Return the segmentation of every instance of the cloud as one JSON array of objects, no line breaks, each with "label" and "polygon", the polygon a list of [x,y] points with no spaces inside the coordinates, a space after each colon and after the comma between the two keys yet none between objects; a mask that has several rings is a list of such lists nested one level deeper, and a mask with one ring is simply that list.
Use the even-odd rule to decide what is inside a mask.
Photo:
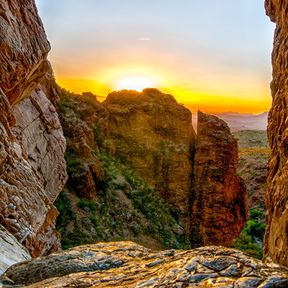
[{"label": "cloud", "polygon": [[151,41],[152,39],[148,37],[140,37],[136,39],[139,41]]}]

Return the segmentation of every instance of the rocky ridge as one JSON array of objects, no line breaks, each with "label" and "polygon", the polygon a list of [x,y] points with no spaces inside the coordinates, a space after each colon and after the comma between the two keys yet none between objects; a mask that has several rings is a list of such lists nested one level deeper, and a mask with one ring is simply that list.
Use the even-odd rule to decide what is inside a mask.
[{"label": "rocky ridge", "polygon": [[105,108],[105,112],[99,121],[99,128],[102,130],[105,148],[110,153],[125,160],[131,168],[135,171],[136,175],[142,178],[149,185],[154,188],[160,196],[175,207],[180,212],[182,220],[181,225],[188,234],[189,230],[189,216],[190,214],[189,199],[191,191],[191,177],[192,171],[191,150],[194,145],[196,135],[193,129],[191,112],[183,106],[178,104],[174,97],[168,94],[162,93],[156,89],[144,89],[142,93],[134,91],[122,91],[109,94],[103,104]]},{"label": "rocky ridge", "polygon": [[118,242],[116,243],[102,243],[77,247],[64,252],[50,255],[46,257],[24,262],[9,268],[0,280],[6,287],[106,287],[189,287],[251,287],[267,287],[288,287],[288,271],[276,266],[272,268],[265,265],[260,261],[249,257],[237,250],[213,246],[194,249],[189,251],[171,250],[155,252],[131,242]]},{"label": "rocky ridge", "polygon": [[[172,228],[176,235],[188,237],[192,246],[196,247],[214,243],[218,245],[231,245],[233,239],[239,235],[247,216],[247,202],[246,189],[236,173],[238,159],[237,152],[237,143],[226,124],[215,116],[199,113],[198,127],[199,131],[197,137],[192,127],[190,111],[177,103],[173,96],[161,92],[151,88],[139,92],[126,90],[111,93],[103,103],[98,103],[92,95],[75,95],[65,92],[61,95],[60,112],[68,147],[66,158],[68,165],[69,179],[67,187],[69,192],[65,194],[70,200],[76,215],[84,214],[72,203],[76,201],[72,195],[99,203],[106,197],[104,202],[108,202],[110,198],[117,198],[116,204],[124,201],[119,196],[119,191],[138,210],[144,212],[148,228],[152,213],[165,213],[159,210],[153,211],[148,198],[135,196],[135,192],[141,189],[144,196],[146,190],[135,186],[130,176],[125,171],[132,170],[135,176],[145,181],[170,207],[171,220],[169,225],[176,221],[178,228]],[[117,178],[124,176],[126,183],[122,181],[113,188],[117,193],[107,189],[107,164],[111,164],[112,158],[122,166],[123,173],[116,172],[110,177]],[[113,207],[109,217],[116,223],[128,222],[114,212]],[[123,203],[123,213],[128,214],[134,213],[132,208]],[[71,221],[64,226],[77,228],[76,220],[70,217]],[[172,241],[168,240],[164,247],[182,247],[175,244],[171,246]],[[96,227],[86,222],[80,226],[88,227],[92,230]],[[103,163],[103,155],[109,155],[109,163]],[[116,235],[127,239],[127,235],[120,232]],[[96,240],[112,239],[106,233],[105,237]],[[110,201],[106,211],[115,205]],[[62,225],[67,235],[73,236]],[[142,230],[146,230],[144,222]],[[116,224],[115,231],[120,224]],[[225,229],[225,237],[222,236]]]},{"label": "rocky ridge", "polygon": [[[59,249],[59,240],[54,225],[58,212],[52,204],[66,181],[66,174],[64,158],[65,140],[55,107],[57,96],[51,78],[52,73],[46,58],[50,48],[41,21],[38,16],[34,1],[30,0],[18,1],[14,0],[6,1],[1,0],[0,5],[0,72],[0,196],[0,222],[4,227],[0,233],[1,249],[14,252],[8,257],[1,258],[1,268],[23,259],[47,254]],[[188,251],[152,252],[135,244],[125,243],[103,244],[82,247],[17,265],[9,269],[2,279],[1,285],[15,287],[18,278],[20,287],[28,283],[35,287],[51,285],[62,287],[65,282],[75,286],[84,285],[106,285],[109,281],[119,287],[123,284],[149,286],[192,287],[212,285],[216,287],[254,286],[271,287],[287,287],[287,273],[278,267],[271,268],[258,261],[245,257],[241,252],[220,247],[206,247]],[[267,202],[269,209],[267,215],[268,225],[265,248],[266,256],[287,266],[287,238],[285,234],[287,220],[285,175],[286,159],[285,141],[286,73],[286,59],[287,11],[284,1],[266,1],[266,8],[272,20],[277,22],[273,57],[274,71],[274,79],[271,86],[274,97],[269,123],[270,135],[270,144],[273,150],[269,166],[270,172],[268,179],[270,184]],[[100,190],[97,179],[101,179],[101,170],[96,165],[90,172],[91,186],[95,185],[95,191],[90,196],[92,200]],[[83,120],[83,131],[89,131],[90,140],[95,142],[95,132]],[[93,154],[97,159],[97,153],[87,145],[82,147],[87,155]],[[93,269],[110,269],[100,272],[84,272],[92,268],[89,261],[92,257]],[[34,266],[41,268],[45,266],[41,273],[34,274]],[[186,267],[187,262],[196,258],[191,268]],[[131,276],[129,269],[136,266],[136,273]],[[115,263],[110,252],[119,255]],[[94,114],[90,113],[87,117],[93,122]],[[127,257],[136,259],[136,263],[127,261]],[[142,271],[137,266],[143,260]],[[83,139],[79,138],[79,150]],[[63,267],[57,261],[63,259]],[[133,253],[126,256],[127,249]],[[176,277],[183,274],[183,280]],[[73,264],[72,258],[79,264]],[[56,274],[65,270],[62,275]]]}]

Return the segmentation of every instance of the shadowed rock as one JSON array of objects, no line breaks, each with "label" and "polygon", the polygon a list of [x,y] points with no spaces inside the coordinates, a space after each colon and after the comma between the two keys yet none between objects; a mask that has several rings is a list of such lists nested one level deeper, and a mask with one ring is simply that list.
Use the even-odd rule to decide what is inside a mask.
[{"label": "shadowed rock", "polygon": [[192,184],[194,192],[192,195],[192,214],[191,218],[192,224],[192,239],[191,243],[195,246],[208,245],[222,245],[229,246],[232,242],[240,233],[244,225],[247,218],[247,192],[243,181],[236,173],[238,162],[238,151],[237,142],[231,133],[226,123],[215,116],[209,115],[199,112],[198,115],[198,121],[196,151],[194,163],[194,180]]},{"label": "shadowed rock", "polygon": [[274,38],[274,46],[272,55],[273,73],[273,79],[271,83],[271,91],[273,99],[272,107],[269,113],[268,124],[268,135],[270,146],[272,150],[269,162],[267,182],[266,207],[267,211],[266,216],[266,230],[264,244],[264,256],[271,259],[275,262],[283,265],[288,266],[288,172],[288,148],[287,150],[288,138],[287,109],[288,81],[288,40],[288,16],[287,1],[277,0],[265,0],[266,13],[272,21],[276,23],[276,28]]},{"label": "shadowed rock", "polygon": [[[10,1],[0,1],[0,41],[1,45],[0,54],[0,223],[23,244],[27,247],[32,256],[44,255],[50,251],[57,251],[60,246],[59,236],[55,229],[55,224],[58,212],[54,206],[53,202],[62,189],[67,178],[64,154],[66,144],[61,125],[55,108],[49,99],[51,87],[44,87],[46,79],[51,76],[51,68],[47,60],[47,56],[50,46],[45,34],[44,29],[33,0],[22,1],[12,0]],[[6,240],[0,235],[1,243]],[[11,258],[18,256],[11,253]],[[18,250],[14,250],[16,255]]]}]

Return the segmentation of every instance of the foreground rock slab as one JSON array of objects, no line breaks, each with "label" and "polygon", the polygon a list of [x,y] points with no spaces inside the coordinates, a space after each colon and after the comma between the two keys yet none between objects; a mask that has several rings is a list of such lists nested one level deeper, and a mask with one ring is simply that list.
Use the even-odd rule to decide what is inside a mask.
[{"label": "foreground rock slab", "polygon": [[158,252],[154,252],[132,242],[116,242],[114,243],[102,243],[91,245],[81,246],[59,253],[52,254],[48,256],[17,264],[9,268],[0,280],[3,287],[134,287],[267,287],[288,287],[288,271],[278,266],[271,267],[267,266],[260,261],[249,257],[237,250],[214,246],[198,248],[193,250],[181,251],[170,250]]}]

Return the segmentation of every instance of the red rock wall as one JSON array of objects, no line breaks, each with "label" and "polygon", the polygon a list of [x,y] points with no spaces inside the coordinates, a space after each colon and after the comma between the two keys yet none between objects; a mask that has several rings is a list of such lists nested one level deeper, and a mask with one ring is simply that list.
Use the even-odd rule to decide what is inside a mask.
[{"label": "red rock wall", "polygon": [[267,210],[266,217],[266,230],[264,244],[264,254],[265,258],[270,258],[275,262],[283,265],[288,266],[288,171],[288,124],[287,119],[288,83],[288,6],[287,1],[277,0],[266,0],[265,3],[266,12],[272,21],[276,23],[276,28],[274,38],[274,46],[272,55],[273,73],[273,79],[271,83],[271,91],[273,100],[268,121],[268,135],[270,144],[272,151],[269,163],[267,184],[268,184],[266,200],[266,206]]},{"label": "red rock wall", "polygon": [[240,233],[245,223],[247,216],[247,208],[248,202],[246,189],[242,179],[236,175],[236,171],[238,163],[238,153],[237,142],[232,135],[226,123],[214,116],[198,112],[198,120],[196,150],[194,165],[194,179],[193,184],[191,225],[192,229],[191,240],[192,245],[196,247],[203,245],[220,245],[229,246],[232,242]]},{"label": "red rock wall", "polygon": [[55,229],[55,223],[58,213],[53,202],[62,189],[66,180],[66,166],[64,158],[65,140],[56,110],[48,98],[51,87],[46,88],[44,83],[47,75],[51,75],[50,66],[46,59],[50,46],[33,0],[10,1],[0,0],[0,223],[22,243],[27,247],[32,256],[45,255],[48,251],[60,249],[58,235]]}]

